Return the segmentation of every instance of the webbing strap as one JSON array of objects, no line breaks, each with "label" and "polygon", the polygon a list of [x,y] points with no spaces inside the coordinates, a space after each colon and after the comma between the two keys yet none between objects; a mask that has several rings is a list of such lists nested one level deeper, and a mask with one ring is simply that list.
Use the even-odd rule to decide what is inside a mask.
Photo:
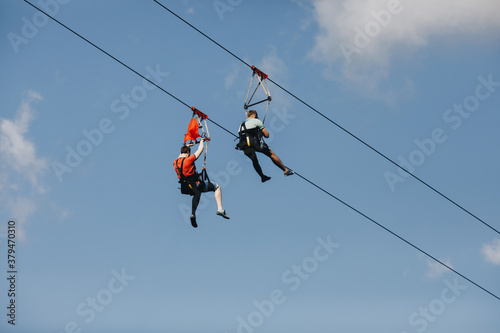
[{"label": "webbing strap", "polygon": [[182,181],[186,180],[186,178],[188,177],[184,176],[183,172],[183,168],[184,162],[186,158],[187,157],[182,158],[182,160],[180,168],[179,169],[178,161],[177,159],[176,166],[177,170],[180,176],[180,180]]},{"label": "webbing strap", "polygon": [[208,175],[206,171],[206,168],[204,167],[201,172],[200,174],[200,178],[198,178],[202,181],[210,181]]},{"label": "webbing strap", "polygon": [[206,120],[206,118],[203,119],[204,127],[202,124],[200,118],[198,118],[199,127],[202,129],[202,136],[206,141],[204,151],[204,156],[203,169],[206,165],[207,156],[208,148],[208,141],[210,141],[210,136],[207,125]]},{"label": "webbing strap", "polygon": [[[183,167],[186,158],[185,156],[182,160],[180,168],[179,167],[178,162],[177,160],[176,167],[181,177],[179,182],[187,184],[192,191],[196,186],[196,180],[193,178],[200,179],[202,174],[198,174],[194,173],[193,175],[189,176],[185,176],[182,171]],[[192,177],[192,179],[189,178]],[[208,180],[208,175],[207,178]]]},{"label": "webbing strap", "polygon": [[[251,143],[249,137],[249,136],[253,136],[257,138],[257,140],[261,141],[261,137],[259,135],[260,131],[261,130],[257,128],[247,129],[246,125],[246,121],[244,121],[240,126],[240,138],[241,140],[241,135],[245,135],[246,137],[247,146],[251,147]],[[242,129],[243,127],[243,131]]]},{"label": "webbing strap", "polygon": [[[267,97],[267,101],[266,110],[264,114],[264,116],[262,121],[264,124],[266,117],[269,107],[271,101],[271,97],[269,89],[268,89],[266,80],[264,79],[263,83],[262,84],[263,87],[266,92]],[[258,76],[260,82],[260,75],[259,77]]]},{"label": "webbing strap", "polygon": [[[250,84],[248,90],[244,105],[245,112],[245,116],[247,116],[247,109],[249,106],[247,105],[248,97],[250,93],[251,88],[253,83],[254,77],[254,75],[252,75]],[[255,95],[255,90],[254,93]]]},{"label": "webbing strap", "polygon": [[177,159],[176,167],[180,176],[180,180],[183,181],[188,181],[190,177],[193,177],[197,175],[196,171],[193,175],[185,176],[183,172],[183,167],[185,160],[188,157],[183,157],[182,159],[180,169],[179,166],[178,161]]},{"label": "webbing strap", "polygon": [[[264,123],[268,110],[271,99],[271,95],[267,85],[266,79],[268,76],[264,73],[257,69],[256,67],[252,66],[253,72],[250,84],[245,101],[244,107],[245,111],[245,115],[247,116],[247,109],[253,106],[267,101],[265,113],[263,119],[263,123]],[[265,99],[252,103],[252,100],[260,86],[263,90],[266,97]],[[256,86],[251,96],[250,97],[250,93],[255,75],[257,75],[258,81],[259,81]]]}]

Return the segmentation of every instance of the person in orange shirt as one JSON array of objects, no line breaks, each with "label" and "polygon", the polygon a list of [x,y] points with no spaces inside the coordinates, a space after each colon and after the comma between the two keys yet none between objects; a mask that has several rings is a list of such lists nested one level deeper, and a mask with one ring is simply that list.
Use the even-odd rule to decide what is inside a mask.
[{"label": "person in orange shirt", "polygon": [[190,217],[191,223],[194,228],[197,228],[196,215],[196,211],[201,197],[201,193],[214,192],[214,196],[218,209],[216,214],[228,220],[229,218],[222,206],[222,201],[221,188],[217,183],[206,180],[201,180],[196,170],[195,162],[202,154],[204,146],[204,139],[201,139],[198,148],[194,154],[191,154],[191,150],[190,147],[186,146],[181,147],[181,152],[179,156],[173,163],[175,169],[181,185],[181,194],[188,194],[193,196],[192,203],[192,213]]}]

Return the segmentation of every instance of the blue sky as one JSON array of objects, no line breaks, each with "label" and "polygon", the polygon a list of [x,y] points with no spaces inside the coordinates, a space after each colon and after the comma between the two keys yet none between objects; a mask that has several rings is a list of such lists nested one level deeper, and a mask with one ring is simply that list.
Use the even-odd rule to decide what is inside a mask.
[{"label": "blue sky", "polygon": [[[190,226],[187,213],[191,198],[180,194],[172,162],[177,157],[191,114],[188,108],[21,1],[8,0],[0,4],[2,107],[0,115],[0,244],[6,276],[7,221],[16,220],[17,306],[16,328],[7,323],[8,280],[1,281],[1,332],[263,332],[471,332],[497,332],[500,326],[499,301],[296,176],[286,177],[264,156],[258,158],[271,181],[261,184],[248,159],[234,148],[234,137],[211,123],[207,171],[222,187],[223,205],[231,219],[226,221],[215,215],[216,207],[212,194],[205,195],[198,210],[198,230]],[[249,63],[265,71],[272,79],[398,163],[408,164],[415,174],[495,228],[500,229],[498,155],[500,88],[500,8],[494,0],[426,1],[395,0],[185,1],[159,1]],[[269,82],[273,100],[265,123],[271,134],[268,143],[286,165],[498,296],[500,292],[500,235],[415,180]],[[63,23],[189,105],[193,105],[233,133],[244,118],[243,106],[252,71],[152,1],[111,1],[49,0],[36,2]]]}]

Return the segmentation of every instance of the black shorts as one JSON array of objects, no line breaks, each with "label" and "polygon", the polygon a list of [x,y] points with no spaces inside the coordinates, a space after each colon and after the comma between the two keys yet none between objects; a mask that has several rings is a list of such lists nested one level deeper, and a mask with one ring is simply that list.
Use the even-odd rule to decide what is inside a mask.
[{"label": "black shorts", "polygon": [[215,192],[219,187],[219,185],[217,183],[209,181],[200,181],[197,187],[202,193],[211,192]]},{"label": "black shorts", "polygon": [[196,195],[192,188],[195,188],[202,193],[210,192],[214,192],[220,187],[217,183],[209,181],[200,181],[196,183],[188,183],[190,182],[181,183],[181,193],[183,194],[192,195]]},{"label": "black shorts", "polygon": [[271,152],[270,148],[264,141],[260,141],[260,145],[256,146],[253,145],[249,147],[246,147],[244,150],[245,155],[250,155],[253,151],[262,153],[263,154],[269,157],[271,156]]}]

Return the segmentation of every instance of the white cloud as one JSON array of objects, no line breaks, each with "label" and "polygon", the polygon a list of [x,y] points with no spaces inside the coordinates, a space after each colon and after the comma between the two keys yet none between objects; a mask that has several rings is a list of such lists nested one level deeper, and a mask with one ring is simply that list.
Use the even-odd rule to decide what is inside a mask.
[{"label": "white cloud", "polygon": [[[369,92],[377,88],[378,82],[387,78],[390,70],[390,63],[398,60],[408,62],[411,58],[411,52],[423,47],[432,39],[443,37],[457,41],[464,37],[481,35],[497,38],[500,25],[500,6],[497,0],[414,0],[313,0],[313,12],[320,29],[315,41],[315,45],[309,55],[311,59],[327,66],[326,74],[332,79],[347,80],[355,84],[361,84]],[[342,68],[335,74],[332,68],[340,62]]]},{"label": "white cloud", "polygon": [[42,100],[41,94],[30,90],[22,100],[13,120],[0,118],[0,206],[8,210],[11,218],[15,219],[17,223],[17,236],[22,240],[25,236],[25,230],[24,225],[29,218],[33,216],[37,209],[36,201],[32,198],[34,194],[44,194],[46,190],[41,183],[40,179],[45,173],[47,166],[47,160],[37,157],[35,145],[31,141],[26,138],[30,124],[34,118],[34,111],[31,104]]},{"label": "white cloud", "polygon": [[486,261],[495,265],[500,265],[500,239],[496,239],[490,244],[484,244],[482,248],[482,252]]},{"label": "white cloud", "polygon": [[[284,61],[279,55],[275,47],[271,47],[269,53],[265,55],[257,65],[258,69],[269,75],[269,79],[281,84],[281,85],[285,85],[289,77],[289,70]],[[271,106],[269,107],[280,108],[290,105],[290,97],[280,89],[279,89],[271,83],[268,81],[267,86],[272,97]],[[265,98],[265,94],[260,95]]]},{"label": "white cloud", "polygon": [[15,219],[17,224],[16,237],[21,240],[25,240],[25,230],[24,226],[26,222],[35,212],[37,208],[35,203],[32,199],[20,196],[14,199],[9,199],[8,203],[10,210],[11,218]]},{"label": "white cloud", "polygon": [[262,58],[258,65],[258,68],[265,73],[269,75],[269,77],[276,81],[283,81],[288,75],[288,69],[284,61],[278,56],[277,52],[276,47],[271,47],[270,52]]},{"label": "white cloud", "polygon": [[[3,163],[30,181],[35,188],[38,184],[38,175],[42,174],[48,165],[46,159],[37,158],[35,150],[35,145],[23,136],[28,132],[30,122],[34,119],[34,111],[31,107],[32,103],[40,101],[42,98],[39,94],[33,91],[29,91],[27,95],[22,101],[17,111],[16,120],[0,119],[0,153]],[[43,188],[39,187],[37,188],[43,192]]]},{"label": "white cloud", "polygon": [[234,83],[234,82],[239,76],[239,72],[240,66],[234,63],[233,62],[231,69],[229,69],[225,77],[224,76],[225,89],[228,90],[233,87]]},{"label": "white cloud", "polygon": [[[389,55],[394,47],[404,45],[418,47],[424,45],[432,38],[436,36],[487,33],[495,35],[500,24],[500,6],[497,0],[439,0],[422,0],[416,1],[402,0],[313,0],[315,14],[321,30],[320,34],[316,39],[316,44],[312,54],[316,59],[328,63],[344,56],[340,47],[341,41],[355,45],[354,38],[359,30],[366,34],[369,29],[367,36],[371,41],[362,51],[359,56],[380,64],[386,63]],[[378,34],[376,26],[380,27]]]},{"label": "white cloud", "polygon": [[[428,259],[427,264],[429,269],[426,274],[427,277],[434,280],[439,278],[447,272],[451,271],[450,270],[436,261]],[[443,263],[452,268],[453,268],[452,264],[451,264],[450,260],[447,260]]]},{"label": "white cloud", "polygon": [[[272,97],[268,112],[276,108],[280,109],[290,105],[290,97],[280,89],[268,80],[271,79],[279,84],[286,85],[287,78],[289,77],[289,70],[285,62],[278,54],[276,47],[270,46],[268,52],[262,57],[260,61],[254,62],[244,58],[244,61],[256,66],[260,70],[269,76],[266,85]],[[247,96],[252,76],[252,70],[247,68],[242,73],[240,64],[234,64],[226,73],[224,78],[226,90],[232,88],[236,82],[238,82],[237,93],[238,98],[242,98],[242,106]],[[255,94],[252,99],[252,103],[266,99],[266,94],[260,85],[256,91],[258,80],[255,75],[251,86],[249,98],[255,90]],[[263,119],[267,103],[263,102],[253,107],[258,113],[260,118]]]},{"label": "white cloud", "polygon": [[[310,4],[308,0],[292,0],[292,2],[299,6],[302,10],[306,11],[310,11]],[[312,18],[308,17],[306,18],[301,19],[300,24],[300,30],[304,31],[305,30],[310,26],[312,22]]]}]

